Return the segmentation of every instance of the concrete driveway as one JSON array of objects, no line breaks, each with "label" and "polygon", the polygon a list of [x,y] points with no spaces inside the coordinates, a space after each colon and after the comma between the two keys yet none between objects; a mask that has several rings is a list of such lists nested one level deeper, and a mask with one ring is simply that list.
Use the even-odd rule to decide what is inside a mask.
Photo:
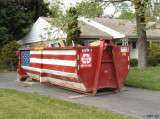
[{"label": "concrete driveway", "polygon": [[[57,87],[52,85],[46,84],[41,84],[38,82],[33,82],[30,78],[29,80],[28,78],[26,82],[20,82],[16,81],[17,79],[17,73],[0,73],[0,88],[14,89],[17,90],[26,92],[30,92],[48,96],[59,99],[83,104],[87,105],[91,105],[95,106],[99,108],[110,110],[121,113],[129,115],[138,117],[144,119],[160,119],[160,91],[154,91],[142,89],[128,87],[124,87],[122,88],[127,88],[127,91],[123,91],[118,93],[105,94],[96,96],[95,97],[91,96],[84,96],[84,94],[82,94]],[[82,98],[78,98],[79,96]],[[73,98],[76,97],[78,97],[77,98]]]}]

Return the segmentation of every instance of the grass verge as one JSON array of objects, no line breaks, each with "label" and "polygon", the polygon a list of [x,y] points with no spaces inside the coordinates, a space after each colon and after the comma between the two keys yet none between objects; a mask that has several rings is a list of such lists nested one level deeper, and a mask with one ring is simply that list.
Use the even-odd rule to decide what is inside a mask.
[{"label": "grass verge", "polygon": [[133,117],[129,117],[125,115],[119,114],[105,110],[99,109],[95,107],[91,106],[87,106],[79,104],[63,101],[57,99],[53,99],[49,97],[39,95],[30,93],[21,92],[13,90],[5,89],[0,89],[0,119],[133,119]]},{"label": "grass verge", "polygon": [[131,67],[131,69],[127,78],[125,82],[126,87],[127,86],[130,86],[140,88],[148,89],[153,90],[160,91],[160,66],[156,66],[158,67],[150,67],[146,69],[139,69],[135,67]]},{"label": "grass verge", "polygon": [[16,72],[15,68],[14,70],[10,69],[0,69],[0,73],[11,73]]}]

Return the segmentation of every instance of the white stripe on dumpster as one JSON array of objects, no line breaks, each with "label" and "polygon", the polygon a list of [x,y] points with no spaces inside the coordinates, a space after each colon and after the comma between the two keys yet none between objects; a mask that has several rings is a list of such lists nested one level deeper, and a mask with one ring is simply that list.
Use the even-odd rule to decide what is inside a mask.
[{"label": "white stripe on dumpster", "polygon": [[39,75],[27,72],[26,72],[29,76],[39,79]]},{"label": "white stripe on dumpster", "polygon": [[77,74],[76,73],[72,73],[64,72],[53,70],[44,69],[36,68],[32,67],[22,66],[23,69],[25,69],[38,72],[44,73],[48,73],[57,75],[69,77],[78,78]]},{"label": "white stripe on dumpster", "polygon": [[76,55],[76,50],[38,50],[40,51],[35,50],[31,50],[30,53],[31,54],[40,54],[53,55]]},{"label": "white stripe on dumpster", "polygon": [[41,82],[48,82],[49,81],[54,83],[58,83],[64,85],[66,85],[79,88],[84,89],[86,89],[84,85],[81,83],[72,82],[59,79],[48,77],[41,77]]},{"label": "white stripe on dumpster", "polygon": [[74,60],[75,61],[65,60],[49,59],[44,59],[34,58],[30,58],[30,62],[35,63],[49,64],[57,65],[66,66],[71,66],[75,67],[76,65],[76,61]]},{"label": "white stripe on dumpster", "polygon": [[[82,84],[84,83],[79,83],[67,81],[59,79],[48,77],[40,77],[41,81],[40,79],[40,82],[49,82],[58,83],[64,85],[66,85],[78,88],[85,89],[86,89],[84,85]],[[27,72],[28,75],[34,78],[39,78],[39,75],[30,73]]]}]

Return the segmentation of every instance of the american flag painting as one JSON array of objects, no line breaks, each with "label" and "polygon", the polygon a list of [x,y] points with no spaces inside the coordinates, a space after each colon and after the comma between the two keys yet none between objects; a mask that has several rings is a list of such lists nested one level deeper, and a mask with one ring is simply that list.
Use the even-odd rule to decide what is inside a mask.
[{"label": "american flag painting", "polygon": [[29,68],[30,64],[30,51],[28,50],[24,51],[21,51],[21,62],[22,66],[28,66]]},{"label": "american flag painting", "polygon": [[48,82],[68,87],[72,87],[85,89],[84,85],[78,80],[77,71],[77,59],[76,50],[70,50],[66,49],[68,50],[21,50],[21,66],[26,72],[28,76],[34,79],[40,80],[41,83]]}]

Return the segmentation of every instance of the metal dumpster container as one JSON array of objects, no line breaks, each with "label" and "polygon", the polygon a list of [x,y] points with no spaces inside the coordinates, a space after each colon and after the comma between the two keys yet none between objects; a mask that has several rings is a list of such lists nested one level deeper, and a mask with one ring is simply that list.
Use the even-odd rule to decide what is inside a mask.
[{"label": "metal dumpster container", "polygon": [[23,81],[27,78],[32,78],[40,81],[40,83],[50,83],[67,88],[73,89],[78,91],[87,92],[91,92],[94,96],[97,92],[97,90],[105,88],[115,88],[119,92],[121,87],[122,87],[130,69],[130,50],[129,46],[114,46],[110,39],[100,39],[100,46],[91,46],[85,47],[87,46],[69,47],[62,47],[40,48],[21,48],[16,52],[19,56],[19,68],[17,71],[19,74],[19,80]]}]

